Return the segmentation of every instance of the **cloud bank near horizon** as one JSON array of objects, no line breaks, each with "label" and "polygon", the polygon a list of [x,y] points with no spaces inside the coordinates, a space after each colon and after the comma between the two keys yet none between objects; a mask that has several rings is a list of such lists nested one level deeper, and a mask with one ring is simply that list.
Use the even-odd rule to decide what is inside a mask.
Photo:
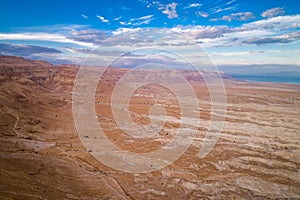
[{"label": "cloud bank near horizon", "polygon": [[[299,65],[300,29],[300,13],[287,15],[284,6],[274,6],[259,11],[255,10],[249,11],[239,9],[238,0],[226,1],[220,4],[212,3],[176,2],[164,3],[157,1],[141,0],[137,2],[151,12],[143,15],[125,16],[122,12],[132,12],[134,6],[120,6],[120,14],[115,16],[105,12],[99,13],[82,13],[78,14],[82,23],[89,21],[89,24],[56,24],[44,26],[31,26],[18,27],[6,32],[0,32],[0,54],[23,56],[33,59],[43,59],[53,63],[66,62],[79,63],[87,56],[94,56],[99,55],[104,59],[111,59],[111,57],[119,55],[119,51],[126,53],[126,49],[150,47],[158,49],[162,48],[176,51],[191,59],[196,59],[198,55],[194,52],[207,52],[214,63],[218,65],[242,65],[265,64]],[[168,61],[175,65],[170,57],[161,55],[159,51],[151,53],[151,56],[142,54],[130,56],[133,64],[153,60],[164,63]],[[96,28],[91,20],[95,19],[94,23],[111,28]],[[206,20],[206,24],[194,24],[198,20]],[[92,51],[100,44],[105,49]],[[165,25],[156,25],[161,20]],[[187,17],[192,19],[187,25]],[[178,22],[169,26],[168,22]]]}]

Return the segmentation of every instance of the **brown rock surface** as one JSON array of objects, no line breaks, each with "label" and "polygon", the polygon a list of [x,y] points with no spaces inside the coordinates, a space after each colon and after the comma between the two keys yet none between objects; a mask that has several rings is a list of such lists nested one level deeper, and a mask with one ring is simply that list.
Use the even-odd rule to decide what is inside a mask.
[{"label": "brown rock surface", "polygon": [[[217,144],[206,158],[201,159],[197,156],[209,122],[211,109],[209,94],[203,80],[186,71],[182,72],[197,92],[200,104],[200,116],[199,139],[194,141],[190,148],[177,161],[165,168],[153,172],[137,174],[126,173],[112,169],[104,165],[88,153],[77,135],[72,114],[72,89],[78,68],[70,66],[54,66],[42,61],[31,61],[16,57],[0,56],[0,199],[251,199],[274,198],[300,198],[300,85],[237,82],[226,79],[225,83],[227,99],[227,113],[224,129]],[[112,116],[110,105],[110,96],[116,82],[128,70],[124,69],[108,68],[97,89],[95,106],[99,122],[112,142],[124,149],[137,152],[147,152],[156,150],[172,139],[171,129],[178,127],[177,118],[181,115],[177,100],[169,94],[167,89],[154,84],[138,89],[130,100],[130,109],[134,121],[143,124],[149,123],[148,112],[151,105],[159,101],[165,108],[170,119],[155,140],[145,139],[133,139],[119,130]]]}]

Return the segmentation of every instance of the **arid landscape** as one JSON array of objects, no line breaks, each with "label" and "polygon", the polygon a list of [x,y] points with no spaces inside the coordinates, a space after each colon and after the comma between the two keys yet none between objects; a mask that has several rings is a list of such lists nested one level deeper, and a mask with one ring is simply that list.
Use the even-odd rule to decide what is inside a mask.
[{"label": "arid landscape", "polygon": [[[300,199],[300,86],[288,84],[242,82],[223,75],[226,93],[227,110],[224,127],[215,146],[205,158],[199,159],[198,154],[207,130],[211,114],[210,96],[203,79],[193,71],[180,71],[195,89],[199,104],[201,125],[188,127],[198,131],[192,144],[180,158],[170,165],[162,169],[146,173],[128,173],[113,169],[96,160],[83,145],[76,130],[72,112],[72,94],[78,66],[68,65],[54,66],[46,62],[27,60],[20,57],[0,56],[0,199],[153,199]],[[169,93],[167,89],[155,84],[139,88],[130,99],[130,113],[136,123],[145,124],[149,123],[148,111],[152,104],[159,103],[165,108],[168,118],[163,128],[155,139],[134,139],[125,134],[119,129],[113,117],[111,107],[111,96],[115,83],[130,69],[114,68],[109,67],[99,83],[95,98],[96,116],[109,140],[122,149],[139,153],[149,152],[159,149],[171,140],[173,136],[172,129],[177,128],[180,111],[176,98]],[[213,76],[211,73],[203,76]]]}]

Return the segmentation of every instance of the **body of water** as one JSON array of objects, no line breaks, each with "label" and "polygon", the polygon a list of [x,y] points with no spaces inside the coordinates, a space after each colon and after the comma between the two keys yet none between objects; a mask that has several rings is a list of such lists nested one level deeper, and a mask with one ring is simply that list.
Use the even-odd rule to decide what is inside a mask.
[{"label": "body of water", "polygon": [[269,64],[267,65],[244,65],[238,66],[240,65],[230,66],[219,66],[219,69],[226,74],[236,79],[241,80],[256,82],[276,82],[281,83],[300,84],[300,66],[298,65],[283,65]]},{"label": "body of water", "polygon": [[232,77],[239,80],[242,80],[256,82],[274,82],[285,83],[296,84],[300,84],[300,77],[296,77],[274,76],[258,76],[240,75],[232,75],[228,74]]}]

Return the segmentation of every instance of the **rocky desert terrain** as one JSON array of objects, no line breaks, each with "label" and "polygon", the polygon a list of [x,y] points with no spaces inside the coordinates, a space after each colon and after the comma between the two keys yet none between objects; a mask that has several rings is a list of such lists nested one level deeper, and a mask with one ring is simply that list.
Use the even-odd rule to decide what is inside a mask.
[{"label": "rocky desert terrain", "polygon": [[[159,170],[145,173],[128,173],[108,167],[93,157],[89,149],[85,148],[76,130],[72,112],[72,94],[78,67],[70,65],[55,66],[43,61],[32,61],[18,57],[0,56],[0,199],[153,199],[300,199],[300,86],[274,83],[255,83],[236,81],[223,76],[226,93],[226,113],[223,131],[220,133],[218,142],[205,158],[199,158],[198,154],[205,136],[212,113],[209,92],[202,78],[189,71],[180,71],[193,87],[199,100],[200,125],[188,127],[198,131],[195,140],[183,155],[173,163]],[[155,151],[168,143],[174,136],[172,130],[178,128],[180,113],[179,105],[175,96],[168,92],[167,88],[152,84],[137,89],[130,100],[130,113],[134,122],[149,125],[148,113],[151,106],[158,103],[164,107],[168,116],[166,123],[155,139],[136,139],[122,133],[113,116],[111,105],[111,96],[116,83],[129,69],[114,68],[109,67],[105,72],[97,88],[95,99],[96,118],[111,142],[122,149],[139,153]]]}]

